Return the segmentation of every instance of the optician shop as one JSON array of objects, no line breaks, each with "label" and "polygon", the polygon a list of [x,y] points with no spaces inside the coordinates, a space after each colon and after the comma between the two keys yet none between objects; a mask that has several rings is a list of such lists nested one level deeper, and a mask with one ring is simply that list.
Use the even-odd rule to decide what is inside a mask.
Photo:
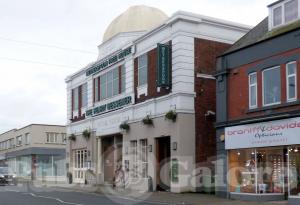
[{"label": "optician shop", "polygon": [[300,118],[294,118],[251,124],[229,127],[225,128],[225,147],[228,152],[228,190],[231,198],[247,200],[259,199],[264,200],[284,200],[289,198],[289,200],[299,200],[295,203],[299,205],[300,195]]}]

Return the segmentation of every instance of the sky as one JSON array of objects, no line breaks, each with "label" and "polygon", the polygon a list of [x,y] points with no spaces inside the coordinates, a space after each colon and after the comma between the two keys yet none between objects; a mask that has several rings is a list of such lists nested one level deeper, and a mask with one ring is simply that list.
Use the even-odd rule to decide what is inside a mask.
[{"label": "sky", "polygon": [[65,125],[67,121],[66,112],[66,85],[64,80],[69,74],[73,73],[97,59],[97,47],[102,41],[102,37],[106,28],[113,19],[132,5],[146,5],[159,8],[169,16],[178,10],[182,10],[210,16],[254,26],[268,15],[267,5],[276,0],[157,0],[111,0],[107,1],[101,0],[0,0],[0,129],[0,133],[16,128],[20,128],[32,123],[59,124]]}]

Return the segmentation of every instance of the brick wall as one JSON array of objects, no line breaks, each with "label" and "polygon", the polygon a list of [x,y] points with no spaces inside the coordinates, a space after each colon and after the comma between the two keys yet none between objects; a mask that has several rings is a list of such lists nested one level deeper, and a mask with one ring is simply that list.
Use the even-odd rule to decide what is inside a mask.
[{"label": "brick wall", "polygon": [[[147,53],[148,61],[148,94],[146,97],[145,95],[137,96],[138,78],[138,58],[134,58],[134,83],[135,101],[136,103],[140,103],[146,101],[146,100],[158,97],[169,94],[171,91],[171,87],[169,88],[161,88],[159,92],[158,93],[156,84],[157,76],[157,48],[151,50]],[[170,65],[172,65],[171,61],[172,57],[170,55]],[[170,70],[170,74],[172,80],[172,77],[171,72],[172,68]],[[171,46],[171,41],[170,44]]]},{"label": "brick wall", "polygon": [[[287,104],[286,93],[286,64],[280,64],[281,70],[281,106],[263,107],[262,89],[262,71],[257,71],[257,92],[258,108],[253,111],[249,110],[249,101],[248,74],[248,70],[262,63],[266,59],[262,59],[264,60],[254,62],[229,71],[231,72],[228,75],[228,117],[229,121],[242,119],[246,118],[262,116],[268,114],[273,114],[292,111],[300,109],[300,105],[294,104],[296,105]],[[278,57],[287,57],[296,53],[300,53],[300,48],[295,50],[280,54],[276,56],[272,56],[269,58],[275,59]],[[297,62],[297,87],[299,88],[300,82],[300,74],[299,70],[300,66],[300,59]],[[300,89],[296,89],[298,90],[297,95],[299,101],[300,99]]]},{"label": "brick wall", "polygon": [[231,46],[228,44],[222,43],[201,39],[195,39],[195,88],[196,96],[195,100],[196,134],[196,162],[203,165],[203,162],[209,161],[211,157],[215,157],[216,153],[216,141],[214,124],[215,120],[215,116],[204,117],[208,110],[215,112],[216,108],[216,87],[215,80],[212,79],[200,78],[197,77],[197,73],[205,74],[209,74],[211,75],[215,73],[216,59],[217,56],[222,54],[222,53]]}]

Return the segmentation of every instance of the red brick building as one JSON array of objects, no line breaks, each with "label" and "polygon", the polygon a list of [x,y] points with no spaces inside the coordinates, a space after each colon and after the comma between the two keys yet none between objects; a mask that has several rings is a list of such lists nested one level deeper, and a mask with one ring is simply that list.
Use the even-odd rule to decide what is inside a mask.
[{"label": "red brick building", "polygon": [[291,204],[300,204],[295,201],[300,194],[300,102],[300,91],[299,87],[300,79],[300,2],[296,0],[282,0],[269,5],[269,17],[265,19],[238,41],[228,50],[218,58],[216,75],[217,81],[217,154],[218,158],[217,169],[217,195],[240,199],[253,200],[276,200],[289,198]]}]

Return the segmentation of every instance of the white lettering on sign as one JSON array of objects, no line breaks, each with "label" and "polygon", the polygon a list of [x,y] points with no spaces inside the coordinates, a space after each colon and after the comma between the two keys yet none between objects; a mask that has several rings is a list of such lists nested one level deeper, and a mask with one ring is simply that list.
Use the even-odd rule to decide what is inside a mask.
[{"label": "white lettering on sign", "polygon": [[254,147],[259,147],[278,146],[285,145],[300,144],[300,118],[292,118],[290,119],[280,120],[262,123],[251,124],[225,128],[225,148],[228,149],[249,148]]}]

